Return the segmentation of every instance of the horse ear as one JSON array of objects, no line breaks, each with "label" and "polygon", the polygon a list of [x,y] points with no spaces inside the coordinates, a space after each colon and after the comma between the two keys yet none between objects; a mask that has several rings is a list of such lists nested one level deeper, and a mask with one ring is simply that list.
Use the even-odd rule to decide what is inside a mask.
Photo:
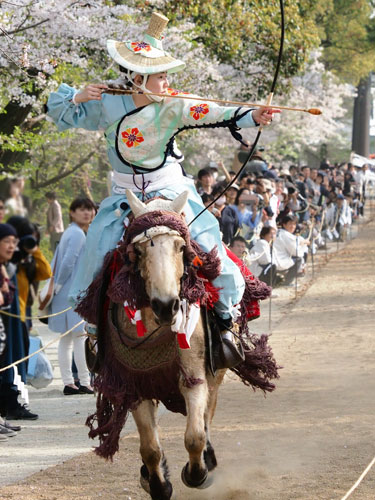
[{"label": "horse ear", "polygon": [[185,206],[188,198],[189,193],[188,191],[184,191],[176,198],[172,201],[170,208],[170,210],[180,214]]},{"label": "horse ear", "polygon": [[136,197],[132,191],[128,189],[126,189],[125,193],[130,207],[132,211],[135,218],[136,218],[148,212],[148,211],[145,204],[140,200]]}]

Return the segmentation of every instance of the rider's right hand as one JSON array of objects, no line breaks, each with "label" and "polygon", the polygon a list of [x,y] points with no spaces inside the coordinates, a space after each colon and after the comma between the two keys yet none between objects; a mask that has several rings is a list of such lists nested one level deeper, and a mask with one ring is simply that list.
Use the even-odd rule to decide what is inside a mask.
[{"label": "rider's right hand", "polygon": [[87,86],[81,91],[76,94],[75,93],[74,100],[76,104],[80,103],[87,102],[91,100],[101,100],[102,98],[102,93],[104,89],[108,89],[108,86],[103,84],[90,84]]}]

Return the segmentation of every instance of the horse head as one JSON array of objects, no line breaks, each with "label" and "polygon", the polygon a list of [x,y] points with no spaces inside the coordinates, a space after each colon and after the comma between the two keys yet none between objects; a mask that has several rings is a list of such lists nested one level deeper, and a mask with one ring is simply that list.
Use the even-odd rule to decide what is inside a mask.
[{"label": "horse head", "polygon": [[[135,237],[132,241],[138,253],[138,266],[145,283],[145,287],[156,322],[162,325],[171,325],[174,321],[180,306],[180,295],[181,281],[184,271],[184,250],[186,242],[179,232],[164,225],[156,225]],[[126,193],[129,204],[135,218],[148,214],[152,217],[152,212],[161,211],[173,214],[177,217],[181,217],[181,213],[186,203],[188,195],[187,191],[183,192],[174,200],[155,199],[146,204],[137,198],[131,191],[127,190]]]}]

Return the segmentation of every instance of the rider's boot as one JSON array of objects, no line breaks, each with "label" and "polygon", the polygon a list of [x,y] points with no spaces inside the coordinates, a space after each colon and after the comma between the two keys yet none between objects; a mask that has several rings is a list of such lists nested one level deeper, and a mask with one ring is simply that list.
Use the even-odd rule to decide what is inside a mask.
[{"label": "rider's boot", "polygon": [[217,316],[217,322],[220,332],[219,337],[213,349],[213,357],[216,369],[233,368],[241,363],[245,360],[244,352],[241,343],[235,344],[233,340],[233,335],[230,330],[232,327],[232,318],[224,319]]}]

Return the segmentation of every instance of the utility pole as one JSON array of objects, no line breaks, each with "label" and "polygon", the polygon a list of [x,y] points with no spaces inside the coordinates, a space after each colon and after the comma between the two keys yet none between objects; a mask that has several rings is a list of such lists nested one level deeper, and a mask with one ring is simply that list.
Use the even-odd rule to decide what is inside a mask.
[{"label": "utility pole", "polygon": [[353,118],[352,145],[352,151],[362,156],[367,157],[369,156],[370,128],[371,96],[371,74],[361,80],[357,88],[357,96],[354,103]]}]

